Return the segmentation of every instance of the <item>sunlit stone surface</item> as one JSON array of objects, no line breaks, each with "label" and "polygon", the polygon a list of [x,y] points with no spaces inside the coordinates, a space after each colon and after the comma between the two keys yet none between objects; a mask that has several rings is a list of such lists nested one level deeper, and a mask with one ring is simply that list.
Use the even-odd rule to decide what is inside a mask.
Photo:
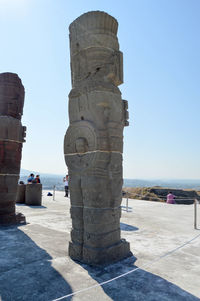
[{"label": "sunlit stone surface", "polygon": [[120,91],[117,86],[123,83],[123,58],[119,48],[117,36],[118,23],[115,19],[106,13],[98,11],[94,11],[82,15],[69,26],[70,35],[72,89],[69,95],[69,118],[70,124],[65,136],[64,147],[65,159],[69,172],[69,182],[71,205],[71,216],[72,220],[71,241],[69,245],[69,254],[73,259],[92,264],[102,264],[122,259],[130,254],[129,243],[120,238],[120,226],[122,191],[122,163],[123,141],[123,129],[128,123],[127,101],[122,100]]},{"label": "sunlit stone surface", "polygon": [[0,224],[12,224],[25,222],[25,217],[20,214],[16,214],[15,209],[15,202],[18,182],[20,169],[22,146],[24,140],[26,128],[21,125],[21,117],[23,113],[24,97],[24,88],[18,75],[13,73],[1,73],[0,76]]}]

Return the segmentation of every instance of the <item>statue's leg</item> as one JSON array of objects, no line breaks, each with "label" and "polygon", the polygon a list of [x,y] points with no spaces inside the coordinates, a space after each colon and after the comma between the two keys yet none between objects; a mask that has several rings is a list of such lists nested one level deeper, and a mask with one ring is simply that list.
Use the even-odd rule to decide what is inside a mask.
[{"label": "statue's leg", "polygon": [[70,174],[69,177],[69,183],[70,197],[71,207],[70,211],[72,220],[71,241],[69,244],[69,256],[73,259],[82,261],[83,236],[83,200],[81,186],[81,177],[75,174]]},{"label": "statue's leg", "polygon": [[95,176],[86,176],[82,182],[83,197],[84,207],[83,212],[84,232],[83,237],[84,241],[83,246],[83,262],[91,264],[102,264],[118,260],[127,256],[129,252],[129,243],[120,239],[120,224],[121,210],[120,206],[121,202],[121,189],[117,186],[120,177],[112,178],[108,176],[103,177]]},{"label": "statue's leg", "polygon": [[19,176],[20,163],[21,157],[21,145],[17,144],[14,142],[0,142],[0,152],[1,156],[0,161],[0,224],[7,225],[12,224],[23,223],[25,222],[25,218],[22,214],[18,213],[16,214],[15,206],[16,200],[16,195]]}]

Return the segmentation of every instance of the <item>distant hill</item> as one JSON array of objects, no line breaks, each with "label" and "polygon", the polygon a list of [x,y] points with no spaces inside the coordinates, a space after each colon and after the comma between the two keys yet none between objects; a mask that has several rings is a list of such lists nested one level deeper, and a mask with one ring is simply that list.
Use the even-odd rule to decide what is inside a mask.
[{"label": "distant hill", "polygon": [[123,191],[127,193],[128,197],[134,199],[146,200],[162,202],[166,202],[167,196],[170,190],[175,196],[175,203],[178,204],[193,204],[195,199],[200,200],[200,196],[197,192],[197,191],[190,189],[180,189],[169,187],[171,188],[165,188],[156,186],[157,187],[125,187],[124,186]]},{"label": "distant hill", "polygon": [[20,180],[26,183],[27,181],[28,176],[32,173],[35,175],[39,174],[40,176],[41,182],[43,185],[43,189],[50,190],[52,190],[54,186],[56,186],[56,190],[64,190],[63,177],[63,175],[57,175],[53,174],[41,173],[37,171],[22,169],[21,168],[20,175]]},{"label": "distant hill", "polygon": [[195,180],[189,179],[168,179],[164,180],[156,179],[152,180],[138,179],[124,179],[124,187],[153,187],[157,186],[164,187],[169,188],[167,187],[174,188],[187,189],[191,189],[200,190],[200,180],[193,179]]},{"label": "distant hill", "polygon": [[[154,187],[156,186],[165,188],[186,189],[191,189],[200,190],[200,180],[184,179],[178,179],[172,180],[168,179],[164,180],[154,179],[155,180],[139,179],[124,179],[124,183],[123,186],[126,187]],[[27,178],[31,174],[29,173],[40,174],[42,184],[44,189],[53,189],[53,186],[56,185],[56,189],[59,190],[64,190],[63,179],[63,175],[50,174],[46,173],[41,173],[37,171],[32,171],[24,169],[21,169],[20,174],[20,180],[27,182]]]},{"label": "distant hill", "polygon": [[37,171],[31,170],[21,169],[20,172],[20,176],[24,176],[22,177],[26,176],[27,177],[32,173],[35,175],[39,174],[40,176],[51,177],[53,178],[58,177],[63,177],[63,175],[56,174],[42,173]]}]

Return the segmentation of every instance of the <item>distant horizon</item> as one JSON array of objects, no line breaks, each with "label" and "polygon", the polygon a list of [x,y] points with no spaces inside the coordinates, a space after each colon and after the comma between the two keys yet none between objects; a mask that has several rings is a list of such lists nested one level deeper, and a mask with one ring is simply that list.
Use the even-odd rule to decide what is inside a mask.
[{"label": "distant horizon", "polygon": [[[135,178],[137,177],[130,178],[124,177],[124,179],[129,180],[136,180],[153,181],[200,181],[200,179],[198,178],[151,178],[145,177],[147,178],[140,177],[142,178]],[[21,167],[20,174],[23,173],[23,176],[25,176],[24,172],[25,173],[27,173],[27,177],[29,173],[37,173],[41,175],[58,176],[64,177],[65,173],[61,174],[45,172],[40,171],[30,170],[22,168]]]}]

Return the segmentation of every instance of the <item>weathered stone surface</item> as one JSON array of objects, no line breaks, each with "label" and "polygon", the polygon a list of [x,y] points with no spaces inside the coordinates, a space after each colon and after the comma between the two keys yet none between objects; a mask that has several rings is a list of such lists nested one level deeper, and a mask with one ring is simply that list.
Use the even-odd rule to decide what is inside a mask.
[{"label": "weathered stone surface", "polygon": [[83,257],[85,262],[89,264],[97,264],[97,265],[101,264],[105,264],[116,261],[122,259],[128,255],[130,254],[130,246],[128,242],[124,240],[120,240],[117,244],[111,245],[109,247],[101,248],[95,248],[89,247],[86,245],[83,246]]},{"label": "weathered stone surface", "polygon": [[114,223],[104,224],[88,224],[90,223],[86,224],[85,222],[84,226],[84,230],[89,233],[93,233],[100,234],[105,233],[111,231],[115,231],[115,230],[120,228],[120,221],[118,221]]},{"label": "weathered stone surface", "polygon": [[15,214],[15,202],[20,169],[22,146],[25,136],[26,128],[21,125],[21,117],[23,113],[24,97],[24,88],[18,75],[13,73],[1,73],[0,76],[0,224],[8,224],[24,222],[25,218],[20,214]]},{"label": "weathered stone surface", "polygon": [[91,264],[100,264],[118,260],[129,255],[129,244],[121,239],[119,223],[121,214],[120,207],[122,196],[122,164],[123,142],[123,127],[128,124],[128,102],[122,99],[118,87],[123,81],[123,56],[119,49],[117,34],[118,22],[105,12],[95,11],[84,14],[75,20],[70,26],[70,43],[71,61],[72,89],[69,95],[69,118],[70,124],[65,136],[64,147],[65,159],[69,172],[69,186],[70,190],[72,226],[71,239],[69,246],[69,254],[74,259]]},{"label": "weathered stone surface", "polygon": [[120,238],[120,232],[118,227],[116,230],[103,233],[99,234],[95,233],[90,233],[84,232],[84,245],[87,246],[87,245],[92,247],[95,248],[103,248],[108,247],[111,245],[113,245],[119,242]]},{"label": "weathered stone surface", "polygon": [[8,214],[0,215],[0,220],[1,218],[0,223],[2,225],[7,225],[20,224],[24,224],[26,223],[26,219],[24,215],[20,213],[16,213],[12,214]]},{"label": "weathered stone surface", "polygon": [[100,209],[94,208],[96,209],[90,208],[84,208],[83,217],[85,223],[88,224],[106,224],[115,223],[120,220],[121,214],[121,208],[117,208],[115,209],[111,208],[107,209],[103,209],[99,208]]},{"label": "weathered stone surface", "polygon": [[27,184],[26,187],[25,199],[25,203],[28,205],[39,206],[41,206],[42,198],[42,184]]},{"label": "weathered stone surface", "polygon": [[69,256],[73,259],[80,261],[82,261],[83,257],[83,248],[82,244],[80,244],[76,242],[69,242]]},{"label": "weathered stone surface", "polygon": [[83,242],[83,234],[84,234],[83,230],[78,230],[73,227],[73,229],[71,231],[71,238],[72,242],[80,244],[84,243]]},{"label": "weathered stone surface", "polygon": [[0,101],[0,116],[10,116],[17,119],[21,120],[22,114],[23,116],[24,96],[25,94],[23,85],[22,84],[20,79],[17,74],[6,72],[8,73],[1,73],[0,76],[0,96],[1,94]]}]

